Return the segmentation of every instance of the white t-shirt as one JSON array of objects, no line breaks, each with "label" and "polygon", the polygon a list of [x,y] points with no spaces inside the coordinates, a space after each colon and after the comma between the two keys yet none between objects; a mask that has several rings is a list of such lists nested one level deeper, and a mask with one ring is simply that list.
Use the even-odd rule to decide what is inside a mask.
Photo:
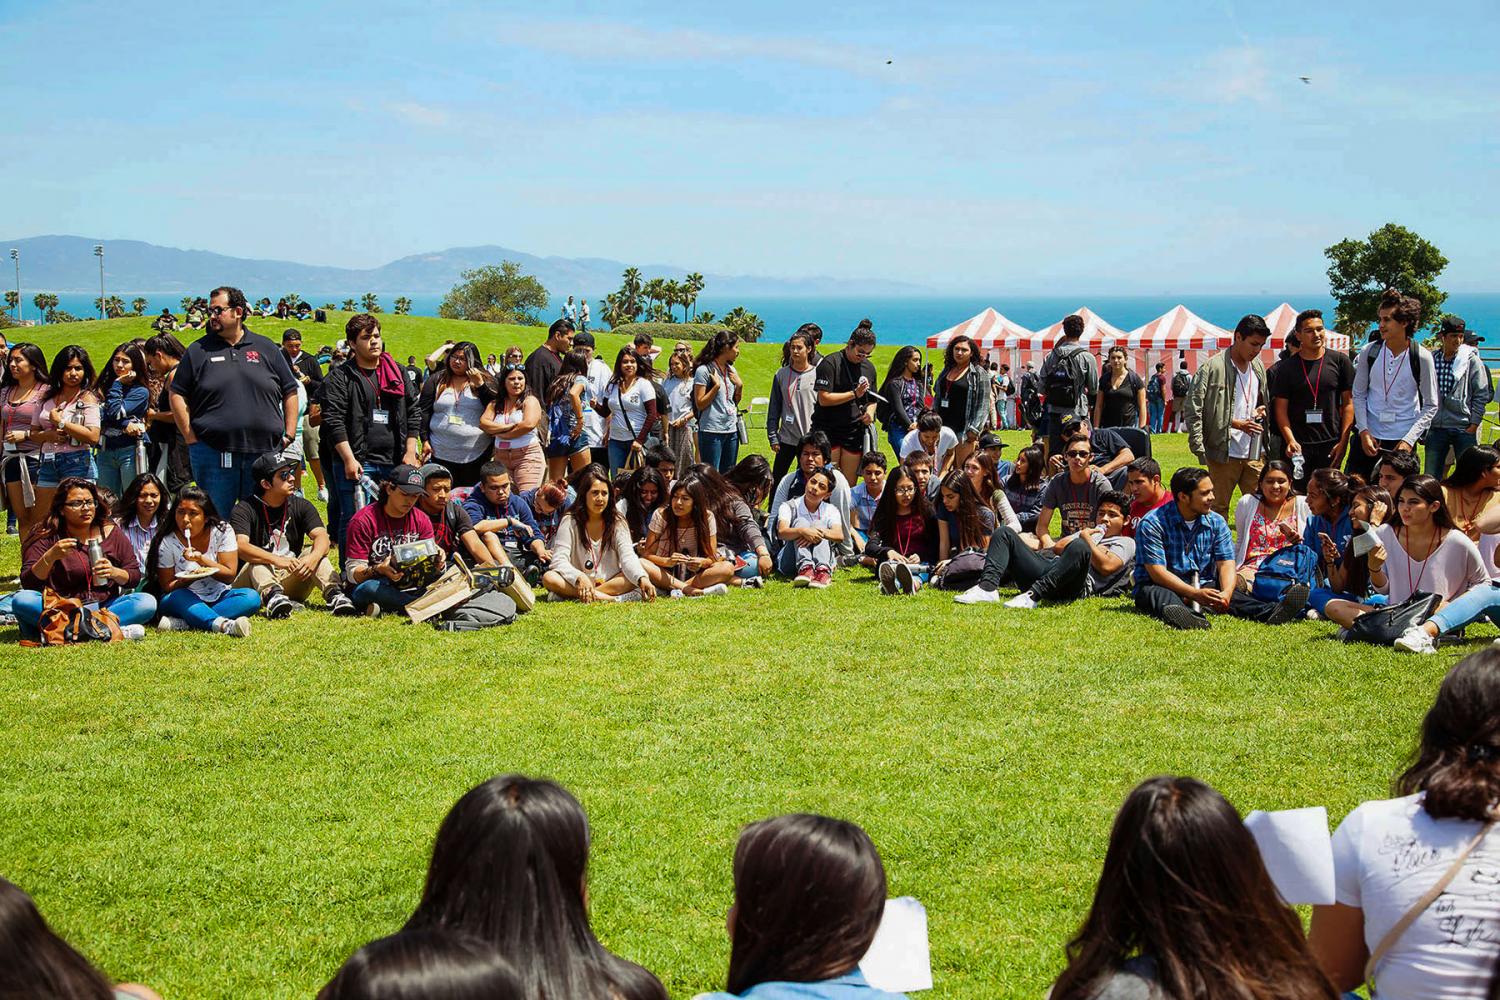
[{"label": "white t-shirt", "polygon": [[590,362],[587,372],[590,391],[590,404],[585,409],[585,440],[590,447],[602,447],[605,440],[605,417],[591,404],[603,399],[609,382],[612,376],[612,368],[595,356]]},{"label": "white t-shirt", "polygon": [[610,385],[602,398],[610,409],[609,438],[614,441],[629,442],[636,440],[647,418],[646,402],[655,400],[655,390],[649,379],[637,377],[628,390],[622,391],[619,384]]},{"label": "white t-shirt", "polygon": [[[942,469],[944,459],[950,450],[958,444],[957,434],[950,428],[945,426],[940,430],[936,454],[932,456],[934,473]],[[917,430],[913,429],[906,434],[902,441],[899,457],[903,460],[912,453],[923,448]]]},{"label": "white t-shirt", "polygon": [[[1420,808],[1420,794],[1397,799],[1365,802],[1346,817],[1333,836],[1336,902],[1363,910],[1365,941],[1372,952],[1386,933],[1441,876],[1481,827],[1479,822],[1450,819],[1434,820]],[[1500,836],[1493,832],[1471,855],[1451,885],[1410,925],[1379,964],[1375,975],[1380,1000],[1483,1000],[1500,948],[1500,895],[1496,883],[1500,865]]]},{"label": "white t-shirt", "polygon": [[[158,553],[158,568],[168,567],[178,574],[202,568],[197,562],[190,562],[185,558],[183,545],[178,533],[174,531],[163,540]],[[237,550],[237,540],[229,522],[224,522],[210,532],[210,541],[204,554],[217,561],[220,553]],[[216,577],[207,577],[188,584],[188,588],[201,599],[210,604],[217,601],[231,586]]]},{"label": "white t-shirt", "polygon": [[673,422],[693,412],[693,380],[689,378],[681,378],[673,376],[663,380],[662,387],[668,401],[669,409],[669,417]]},{"label": "white t-shirt", "polygon": [[435,460],[440,456],[454,462],[465,463],[475,461],[491,450],[492,440],[478,425],[486,407],[469,385],[462,385],[458,391],[445,387],[438,390],[433,400],[430,427],[430,438]]},{"label": "white t-shirt", "polygon": [[805,496],[783,502],[778,512],[778,527],[811,527],[821,529],[827,529],[837,526],[841,523],[838,511],[833,505],[825,500],[812,512],[807,509]]},{"label": "white t-shirt", "polygon": [[[1259,380],[1252,363],[1241,373],[1231,360],[1228,367],[1234,374],[1232,420],[1253,420],[1259,402]],[[1228,456],[1237,459],[1255,458],[1258,447],[1258,437],[1247,432],[1230,428]]]},{"label": "white t-shirt", "polygon": [[1391,604],[1399,604],[1409,599],[1414,592],[1436,593],[1446,601],[1451,601],[1475,586],[1488,583],[1489,577],[1477,546],[1461,531],[1449,530],[1431,555],[1424,560],[1413,559],[1397,541],[1396,525],[1380,525],[1375,528],[1376,537],[1388,553],[1384,569],[1388,583],[1386,589]]}]

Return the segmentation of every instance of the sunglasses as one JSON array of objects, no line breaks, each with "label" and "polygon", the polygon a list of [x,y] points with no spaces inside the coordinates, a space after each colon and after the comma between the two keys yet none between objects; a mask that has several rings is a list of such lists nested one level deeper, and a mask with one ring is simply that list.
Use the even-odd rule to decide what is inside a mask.
[{"label": "sunglasses", "polygon": [[508,363],[503,366],[502,373],[507,374],[519,371],[524,372],[524,365],[515,363]]},{"label": "sunglasses", "polygon": [[210,316],[217,317],[223,313],[237,307],[229,306],[212,306],[207,309]]},{"label": "sunglasses", "polygon": [[1088,451],[1069,451],[1064,454],[1069,458],[1079,458],[1086,459],[1090,457],[1091,453]]}]

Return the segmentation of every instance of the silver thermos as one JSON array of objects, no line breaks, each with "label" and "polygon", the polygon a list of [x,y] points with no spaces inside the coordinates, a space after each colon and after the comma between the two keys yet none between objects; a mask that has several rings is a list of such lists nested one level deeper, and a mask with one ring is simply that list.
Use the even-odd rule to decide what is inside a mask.
[{"label": "silver thermos", "polygon": [[94,586],[97,587],[101,585],[101,581],[95,576],[93,568],[103,557],[102,547],[101,542],[97,539],[90,539],[87,544],[87,553],[89,561],[90,573],[90,578]]}]

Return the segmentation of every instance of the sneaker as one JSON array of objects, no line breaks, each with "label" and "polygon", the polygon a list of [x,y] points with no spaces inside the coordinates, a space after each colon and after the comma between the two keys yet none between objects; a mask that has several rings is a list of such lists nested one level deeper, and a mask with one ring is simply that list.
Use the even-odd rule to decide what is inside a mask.
[{"label": "sneaker", "polygon": [[905,563],[897,563],[895,570],[895,580],[899,592],[905,595],[914,595],[920,587],[920,581],[914,573],[910,565]]},{"label": "sneaker", "polygon": [[251,623],[249,618],[243,616],[232,619],[221,619],[218,624],[217,630],[223,634],[240,638],[249,637],[251,630]]},{"label": "sneaker", "polygon": [[826,567],[818,567],[814,572],[812,579],[809,584],[810,587],[817,589],[825,589],[830,585],[832,577],[832,572],[830,568]]},{"label": "sneaker", "polygon": [[121,633],[124,640],[131,641],[137,641],[144,638],[145,634],[145,627],[139,623],[120,626]]},{"label": "sneaker", "polygon": [[328,609],[334,616],[343,617],[354,616],[358,614],[358,610],[348,596],[339,590],[329,598]]},{"label": "sneaker", "polygon": [[1306,584],[1294,583],[1286,589],[1274,610],[1267,620],[1267,624],[1277,625],[1286,623],[1301,617],[1306,607],[1310,589]]},{"label": "sneaker", "polygon": [[186,620],[171,616],[162,616],[159,620],[157,626],[159,630],[166,631],[189,631],[191,627]]},{"label": "sneaker", "polygon": [[1337,641],[1346,643],[1350,641],[1350,629],[1341,627],[1337,631],[1335,637]]},{"label": "sneaker", "polygon": [[896,563],[887,560],[879,566],[877,573],[881,594],[889,596],[897,593],[896,576]]},{"label": "sneaker", "polygon": [[265,618],[272,620],[282,620],[290,617],[296,608],[296,603],[282,593],[276,593],[269,598],[264,611]]},{"label": "sneaker", "polygon": [[862,556],[858,554],[849,554],[838,557],[837,564],[842,568],[854,568],[859,566],[861,561]]},{"label": "sneaker", "polygon": [[728,594],[728,586],[723,583],[719,583],[702,589],[700,596],[708,597],[717,596],[723,596]]},{"label": "sneaker", "polygon": [[765,581],[760,575],[741,579],[741,586],[747,588],[756,589],[760,589],[764,587]]},{"label": "sneaker", "polygon": [[1309,607],[1304,614],[1305,619],[1311,621],[1321,620],[1322,616],[1315,610]]},{"label": "sneaker", "polygon": [[684,590],[679,588],[673,588],[668,593],[669,598],[683,598],[685,594]]},{"label": "sneaker", "polygon": [[382,609],[378,603],[373,602],[364,609],[365,616],[373,619],[381,617]]},{"label": "sneaker", "polygon": [[1029,591],[1024,591],[1003,603],[1005,607],[1015,609],[1024,609],[1028,610],[1037,608],[1037,603],[1035,599]]},{"label": "sneaker", "polygon": [[526,566],[523,572],[524,580],[534,588],[540,585],[542,573],[541,568],[533,564]]},{"label": "sneaker", "polygon": [[991,590],[987,590],[976,584],[963,592],[956,595],[954,601],[959,604],[970,605],[985,603],[999,603],[998,592]]},{"label": "sneaker", "polygon": [[811,565],[799,570],[792,582],[793,586],[799,588],[812,586],[815,574],[815,570]]},{"label": "sneaker", "polygon": [[1402,635],[1395,640],[1393,644],[1396,649],[1418,654],[1435,654],[1437,650],[1433,637],[1428,634],[1423,626],[1418,625],[1410,627],[1404,631]]},{"label": "sneaker", "polygon": [[1207,617],[1201,614],[1193,612],[1188,606],[1180,604],[1173,604],[1164,609],[1162,613],[1162,619],[1173,628],[1181,630],[1205,630],[1211,627]]},{"label": "sneaker", "polygon": [[326,502],[329,497],[328,491],[326,487],[320,487],[317,491],[317,496],[319,501]]},{"label": "sneaker", "polygon": [[620,603],[640,602],[644,600],[641,593],[638,589],[632,589],[616,597],[615,602]]}]

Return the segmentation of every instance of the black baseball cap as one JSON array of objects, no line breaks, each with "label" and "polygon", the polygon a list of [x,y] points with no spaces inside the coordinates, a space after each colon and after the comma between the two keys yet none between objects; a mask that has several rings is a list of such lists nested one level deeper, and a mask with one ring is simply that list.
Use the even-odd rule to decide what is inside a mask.
[{"label": "black baseball cap", "polygon": [[582,347],[595,347],[595,339],[591,333],[587,331],[581,331],[574,334],[573,344],[575,348]]},{"label": "black baseball cap", "polygon": [[386,477],[385,481],[403,492],[414,495],[426,495],[425,481],[420,471],[414,466],[407,464],[401,464],[392,468]]},{"label": "black baseball cap", "polygon": [[1452,334],[1468,334],[1465,320],[1461,317],[1454,315],[1446,315],[1441,319],[1438,336],[1446,336]]},{"label": "black baseball cap", "polygon": [[277,472],[285,468],[300,468],[302,463],[299,459],[279,453],[267,453],[257,457],[252,466],[252,473],[257,483],[273,479]]},{"label": "black baseball cap", "polygon": [[978,449],[985,450],[992,448],[1002,448],[1006,447],[1005,443],[997,434],[987,431],[980,435],[978,442]]}]

